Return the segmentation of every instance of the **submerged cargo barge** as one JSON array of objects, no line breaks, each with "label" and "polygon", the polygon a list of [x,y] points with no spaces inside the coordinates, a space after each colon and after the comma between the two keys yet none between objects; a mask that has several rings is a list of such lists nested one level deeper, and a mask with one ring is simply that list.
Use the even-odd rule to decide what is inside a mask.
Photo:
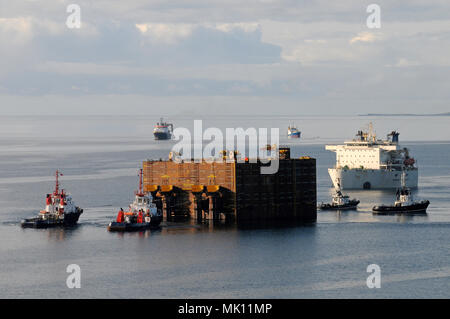
[{"label": "submerged cargo barge", "polygon": [[253,163],[247,159],[242,162],[238,160],[217,162],[178,162],[171,160],[148,160],[143,162],[144,178],[144,191],[151,193],[157,204],[162,210],[165,218],[188,217],[200,220],[224,220],[233,222],[258,221],[267,221],[271,220],[284,221],[315,222],[317,214],[316,175],[316,159],[308,157],[290,158],[290,148],[279,148],[279,169],[276,174],[267,175],[261,174],[260,169],[264,164],[258,160]]}]

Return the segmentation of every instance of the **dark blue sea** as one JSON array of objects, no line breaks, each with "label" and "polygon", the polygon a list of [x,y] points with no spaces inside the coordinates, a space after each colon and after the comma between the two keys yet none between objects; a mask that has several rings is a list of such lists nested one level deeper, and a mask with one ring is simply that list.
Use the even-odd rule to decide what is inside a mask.
[{"label": "dark blue sea", "polygon": [[[160,116],[137,116],[1,117],[0,125],[0,298],[426,298],[450,298],[450,137],[447,118],[431,117],[420,118],[412,117],[373,118],[361,117],[314,117],[304,118],[251,116],[238,118],[228,117],[202,119],[205,127],[278,127],[282,136],[280,143],[291,147],[292,157],[308,155],[317,158],[318,202],[329,201],[332,190],[327,168],[334,165],[336,155],[325,150],[325,144],[342,142],[353,137],[355,132],[371,121],[382,138],[393,129],[399,130],[402,145],[409,148],[419,165],[419,188],[414,192],[416,197],[430,200],[428,214],[423,216],[372,216],[371,206],[381,203],[392,203],[395,191],[348,191],[349,196],[362,200],[357,212],[318,212],[317,224],[299,225],[247,227],[201,224],[190,222],[164,222],[160,230],[120,234],[107,232],[106,227],[120,207],[126,207],[132,200],[137,184],[137,170],[146,158],[166,158],[175,141],[153,141],[151,129]],[[84,210],[77,227],[70,229],[35,230],[20,228],[20,220],[35,215],[43,207],[45,194],[51,191],[54,185],[53,174],[56,169],[63,171],[62,184]],[[75,263],[81,268],[81,289],[68,289],[66,267]],[[378,264],[381,270],[381,288],[369,289],[366,284],[369,264]],[[285,139],[285,129],[294,119],[304,137],[298,141]],[[192,127],[193,119],[174,117],[170,119],[177,126]]]}]

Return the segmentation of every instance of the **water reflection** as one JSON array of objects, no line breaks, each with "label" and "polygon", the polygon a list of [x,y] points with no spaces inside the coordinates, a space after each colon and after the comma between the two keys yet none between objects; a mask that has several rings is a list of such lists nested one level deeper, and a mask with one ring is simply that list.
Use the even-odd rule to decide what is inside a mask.
[{"label": "water reflection", "polygon": [[424,222],[429,220],[429,216],[425,213],[421,213],[419,214],[402,214],[380,215],[375,215],[373,216],[375,221],[382,222],[392,222],[394,221],[400,223],[420,222]]},{"label": "water reflection", "polygon": [[108,232],[111,234],[120,239],[131,237],[144,238],[150,238],[150,237],[155,235],[161,233],[162,229],[161,227],[157,227],[159,228],[149,229],[142,231],[118,232]]},{"label": "water reflection", "polygon": [[48,241],[57,242],[62,242],[70,239],[80,233],[81,233],[81,229],[80,225],[76,225],[78,226],[70,227],[58,227],[43,229],[26,229],[22,228],[23,233],[24,232],[36,232],[42,234]]},{"label": "water reflection", "polygon": [[347,211],[318,211],[318,222],[365,222],[369,223],[374,222],[384,222],[382,223],[391,222],[405,223],[412,222],[425,222],[430,220],[428,214],[400,214],[380,215],[372,214],[372,212],[354,211],[353,212]]}]

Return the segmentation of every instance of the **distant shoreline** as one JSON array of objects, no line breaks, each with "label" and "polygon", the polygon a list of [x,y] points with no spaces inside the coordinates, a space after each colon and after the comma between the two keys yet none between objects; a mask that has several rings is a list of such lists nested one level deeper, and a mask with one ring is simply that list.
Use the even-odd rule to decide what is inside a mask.
[{"label": "distant shoreline", "polygon": [[450,112],[446,112],[446,113],[425,114],[404,113],[391,113],[393,114],[387,113],[374,113],[360,114],[357,116],[416,116],[420,117],[427,116],[450,116]]}]

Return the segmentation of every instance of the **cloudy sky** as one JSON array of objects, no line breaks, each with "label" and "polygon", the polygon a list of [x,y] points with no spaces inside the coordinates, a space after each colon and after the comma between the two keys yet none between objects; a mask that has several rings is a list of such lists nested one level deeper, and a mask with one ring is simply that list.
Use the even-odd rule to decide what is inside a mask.
[{"label": "cloudy sky", "polygon": [[[139,113],[165,115],[201,114],[206,111],[216,114],[291,114],[295,115],[379,113],[383,112],[434,113],[450,111],[450,0],[345,1],[303,0],[164,0],[90,1],[24,0],[20,1],[0,0],[0,108],[3,114],[44,114],[58,112],[69,114],[126,114]],[[366,24],[367,5],[377,3],[381,9],[381,29],[369,29]],[[81,29],[71,29],[66,26],[67,5],[77,3],[81,9]]]}]

